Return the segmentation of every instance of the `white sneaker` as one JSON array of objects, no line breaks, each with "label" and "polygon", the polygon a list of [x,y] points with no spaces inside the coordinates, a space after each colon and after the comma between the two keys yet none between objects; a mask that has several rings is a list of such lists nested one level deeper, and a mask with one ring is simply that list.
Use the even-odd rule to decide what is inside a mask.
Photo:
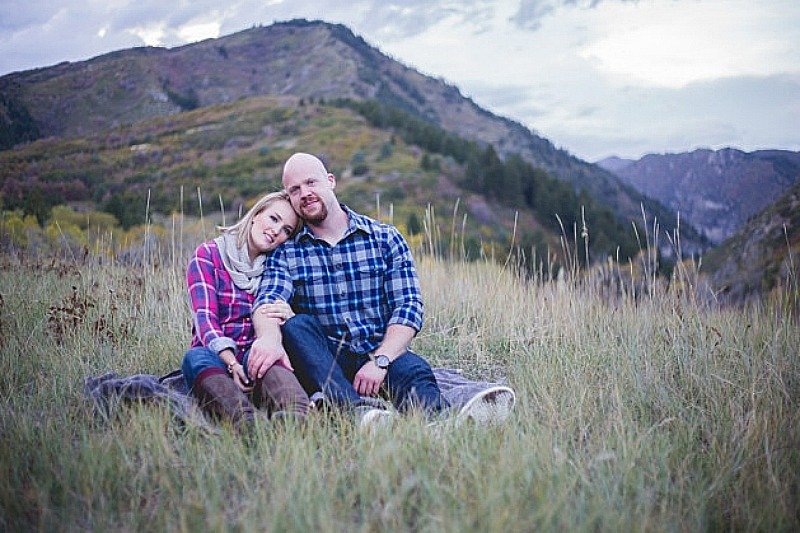
[{"label": "white sneaker", "polygon": [[478,424],[499,425],[505,422],[511,413],[515,403],[515,393],[510,387],[504,386],[493,386],[479,392],[469,399],[460,410],[457,417],[460,421],[470,420]]},{"label": "white sneaker", "polygon": [[387,410],[368,406],[361,406],[356,408],[356,414],[358,421],[358,425],[360,429],[373,430],[379,427],[388,426],[391,422],[393,418],[393,413]]}]

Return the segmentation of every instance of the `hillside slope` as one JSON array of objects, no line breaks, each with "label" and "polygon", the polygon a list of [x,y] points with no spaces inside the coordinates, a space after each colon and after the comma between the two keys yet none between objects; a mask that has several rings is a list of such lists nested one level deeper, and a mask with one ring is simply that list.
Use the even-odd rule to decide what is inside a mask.
[{"label": "hillside slope", "polygon": [[794,284],[793,290],[798,291],[800,280],[800,181],[792,187],[773,204],[752,218],[732,237],[711,251],[704,257],[702,270],[710,275],[711,284],[724,300],[739,301],[763,295],[779,285]]},{"label": "hillside slope", "polygon": [[642,193],[666,205],[716,244],[735,234],[748,219],[774,202],[800,179],[800,152],[766,150],[749,153],[729,148],[716,151],[708,150],[697,150],[690,153],[670,154],[652,154],[635,161],[608,158],[598,163],[615,173]]},{"label": "hillside slope", "polygon": [[[620,223],[606,207],[574,193],[568,185],[512,157],[510,164],[488,161],[496,176],[512,176],[527,193],[525,198],[510,198],[476,191],[472,177],[486,150],[448,135],[447,139],[473,151],[468,162],[459,162],[448,155],[407,142],[404,128],[389,129],[376,127],[354,109],[345,105],[286,97],[253,97],[148,120],[83,137],[42,139],[0,152],[0,197],[5,208],[36,214],[43,223],[54,205],[66,202],[78,209],[102,209],[114,215],[124,228],[144,223],[146,212],[199,214],[220,210],[220,203],[233,213],[255,196],[279,188],[283,161],[298,148],[322,155],[338,179],[337,189],[342,200],[356,209],[383,218],[389,217],[409,233],[420,235],[426,222],[440,252],[453,252],[475,258],[481,253],[506,255],[511,245],[529,256],[534,249],[540,260],[560,251],[558,214],[568,231],[586,220],[589,230],[590,260],[617,254],[624,261],[638,251],[632,227]],[[430,128],[424,131],[435,139],[447,133]],[[411,127],[420,121],[403,115]]]},{"label": "hillside slope", "polygon": [[[606,204],[624,222],[641,220],[641,204],[651,216],[657,216],[665,232],[674,230],[675,215],[658,203],[646,198],[611,173],[576,158],[518,123],[485,111],[442,80],[425,76],[386,56],[342,25],[300,20],[249,29],[235,34],[171,49],[141,48],[119,51],[79,63],[64,63],[51,67],[0,77],[0,94],[6,110],[0,124],[4,137],[23,141],[40,136],[78,136],[155,117],[257,95],[290,95],[300,98],[329,99],[333,98],[372,99],[409,111],[453,133],[475,141],[492,144],[502,157],[515,153]],[[683,238],[686,250],[703,245],[703,239],[689,231]]]}]

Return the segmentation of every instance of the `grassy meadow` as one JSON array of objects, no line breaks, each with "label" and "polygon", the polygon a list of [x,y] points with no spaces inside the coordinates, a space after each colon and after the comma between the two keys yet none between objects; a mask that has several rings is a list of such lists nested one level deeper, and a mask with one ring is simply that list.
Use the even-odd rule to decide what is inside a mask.
[{"label": "grassy meadow", "polygon": [[223,427],[217,435],[178,421],[163,404],[119,405],[110,421],[96,415],[83,392],[83,377],[109,372],[162,374],[178,367],[190,338],[190,314],[182,278],[189,246],[173,247],[137,266],[98,257],[67,254],[58,259],[7,254],[0,256],[0,475],[0,529],[7,531],[40,530],[435,531],[632,530],[637,531],[734,530],[797,531],[800,527],[800,341],[797,281],[758,305],[724,309],[704,295],[689,266],[676,269],[670,290],[648,277],[647,270],[609,265],[604,277],[567,275],[556,281],[519,275],[513,262],[447,260],[418,252],[418,264],[426,302],[426,326],[413,345],[435,365],[463,368],[468,377],[504,379],[518,392],[518,404],[508,423],[501,427],[460,426],[440,433],[413,416],[375,433],[360,432],[351,421],[314,415],[305,426],[260,427],[249,441]]}]

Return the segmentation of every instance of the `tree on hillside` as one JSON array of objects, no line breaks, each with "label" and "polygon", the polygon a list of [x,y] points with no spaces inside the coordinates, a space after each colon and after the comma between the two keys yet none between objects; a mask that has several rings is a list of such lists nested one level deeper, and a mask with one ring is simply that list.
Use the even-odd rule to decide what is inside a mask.
[{"label": "tree on hillside", "polygon": [[405,111],[374,101],[356,101],[344,99],[335,101],[337,105],[350,108],[362,114],[372,126],[394,129],[408,143],[417,145],[426,150],[420,163],[424,171],[432,167],[432,154],[444,155],[465,166],[464,180],[460,185],[470,191],[478,193],[509,207],[526,207],[532,210],[541,224],[559,234],[564,229],[571,238],[575,228],[582,228],[582,210],[591,221],[590,250],[605,253],[614,253],[619,246],[621,257],[626,258],[635,253],[635,238],[629,228],[623,226],[608,208],[599,205],[584,191],[577,192],[567,183],[550,176],[544,169],[534,166],[517,154],[510,154],[503,161],[491,144],[483,146],[452,134],[424,119]]},{"label": "tree on hillside", "polygon": [[4,93],[0,93],[0,150],[10,148],[17,144],[34,140],[41,136],[39,129],[25,106],[17,100]]},{"label": "tree on hillside", "polygon": [[408,216],[406,222],[406,227],[410,235],[416,235],[421,233],[423,229],[418,217],[415,212],[411,212]]},{"label": "tree on hillside", "polygon": [[135,225],[144,223],[146,215],[146,200],[134,192],[130,191],[125,191],[112,194],[103,209],[108,213],[112,214],[124,229],[129,229]]}]

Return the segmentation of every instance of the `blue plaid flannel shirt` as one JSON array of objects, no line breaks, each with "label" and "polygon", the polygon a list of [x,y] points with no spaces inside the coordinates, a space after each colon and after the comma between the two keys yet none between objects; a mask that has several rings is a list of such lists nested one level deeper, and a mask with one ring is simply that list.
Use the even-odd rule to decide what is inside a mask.
[{"label": "blue plaid flannel shirt", "polygon": [[286,242],[268,257],[254,309],[264,303],[281,299],[290,303],[297,314],[313,314],[320,320],[328,338],[354,353],[363,354],[373,352],[379,345],[389,324],[402,324],[419,331],[423,322],[423,303],[416,270],[408,244],[396,228],[356,213],[342,205],[349,217],[349,227],[343,239],[333,246],[315,237],[306,226],[293,240]]}]

